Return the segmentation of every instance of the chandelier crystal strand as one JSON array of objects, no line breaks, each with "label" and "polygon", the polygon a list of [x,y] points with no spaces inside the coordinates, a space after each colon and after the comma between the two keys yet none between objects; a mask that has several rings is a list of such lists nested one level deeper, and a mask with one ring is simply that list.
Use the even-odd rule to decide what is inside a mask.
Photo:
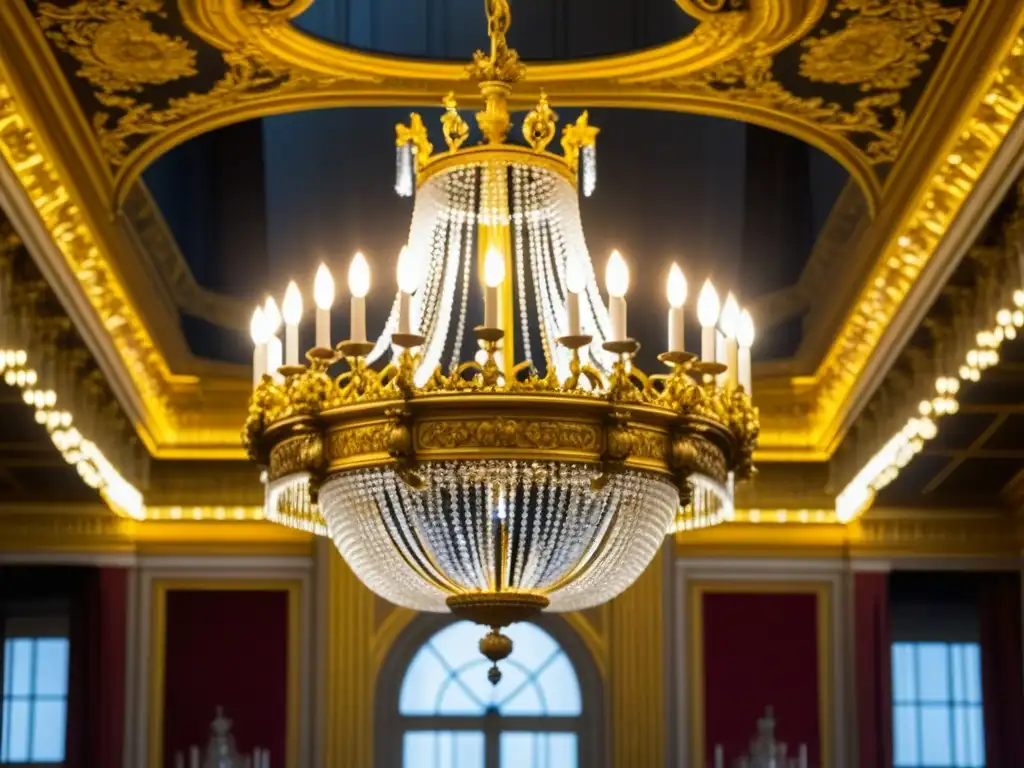
[{"label": "chandelier crystal strand", "polygon": [[[358,578],[384,600],[418,611],[448,611],[491,628],[479,647],[493,665],[487,678],[501,679],[497,663],[513,651],[501,628],[544,612],[578,610],[603,603],[625,590],[651,562],[670,527],[686,530],[731,519],[735,480],[750,478],[759,429],[745,357],[743,378],[710,353],[701,361],[684,349],[676,323],[661,373],[645,374],[633,366],[639,343],[625,334],[629,260],[616,256],[617,338],[611,340],[609,318],[579,219],[579,194],[594,187],[593,147],[597,132],[586,113],[562,130],[562,156],[547,150],[557,134],[557,117],[543,94],[522,125],[528,147],[509,143],[508,97],[525,70],[505,41],[510,17],[506,0],[488,0],[491,53],[477,52],[470,70],[485,105],[476,115],[484,143],[463,147],[468,134],[452,95],[444,99],[446,149],[435,154],[420,116],[396,128],[396,145],[410,151],[415,200],[406,253],[418,259],[417,278],[404,268],[402,286],[418,322],[398,328],[399,297],[375,343],[362,336],[307,352],[308,365],[286,365],[257,373],[242,443],[265,477],[267,517],[286,525],[328,535]],[[490,252],[486,302],[491,325],[474,326],[467,316],[470,292],[481,289],[484,251]],[[578,322],[567,328],[568,259],[583,275]],[[706,336],[717,332],[718,315],[697,312]],[[468,321],[477,346],[467,360],[461,354]],[[531,357],[533,336],[543,344],[544,370]],[[678,320],[686,298],[671,290],[668,297]],[[386,348],[392,348],[390,363],[373,365]],[[743,346],[748,349],[753,331],[744,327]]]}]

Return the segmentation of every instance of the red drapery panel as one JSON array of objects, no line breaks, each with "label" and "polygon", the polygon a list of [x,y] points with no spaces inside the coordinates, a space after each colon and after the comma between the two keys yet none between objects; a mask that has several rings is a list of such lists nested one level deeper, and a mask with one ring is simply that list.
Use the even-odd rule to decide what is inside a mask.
[{"label": "red drapery panel", "polygon": [[855,639],[856,685],[859,739],[859,756],[861,768],[891,768],[892,762],[891,633],[889,595],[889,575],[885,573],[856,573],[854,577],[855,609]]},{"label": "red drapery panel", "polygon": [[256,746],[270,748],[272,764],[285,765],[287,715],[289,596],[286,591],[170,591],[167,595],[163,745],[164,765],[172,766],[174,753],[192,745],[205,746],[216,707],[223,706],[227,717],[234,722],[232,731],[240,751],[249,753]]},{"label": "red drapery panel", "polygon": [[723,745],[727,765],[747,751],[758,719],[763,716],[766,706],[774,706],[777,739],[786,742],[794,756],[799,744],[807,744],[810,765],[821,766],[820,696],[819,681],[818,599],[814,593],[763,593],[707,592],[702,595],[705,738],[705,765],[712,765],[715,745]]},{"label": "red drapery panel", "polygon": [[69,631],[70,649],[66,749],[66,765],[70,768],[120,768],[123,764],[123,750],[125,707],[127,610],[129,571],[122,568],[68,568]]},{"label": "red drapery panel", "polygon": [[1021,580],[1019,574],[989,574],[981,579],[979,599],[983,702],[987,768],[1021,768],[1024,764],[1024,675],[1022,668],[1021,603]]}]

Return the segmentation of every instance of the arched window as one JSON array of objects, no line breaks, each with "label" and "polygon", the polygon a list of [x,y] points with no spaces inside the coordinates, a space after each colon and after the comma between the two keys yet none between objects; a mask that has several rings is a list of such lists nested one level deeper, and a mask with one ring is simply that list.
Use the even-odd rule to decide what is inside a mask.
[{"label": "arched window", "polygon": [[497,685],[490,684],[487,674],[490,662],[479,654],[478,644],[484,630],[471,622],[461,621],[445,625],[428,636],[402,654],[403,667],[396,695],[387,696],[390,716],[379,724],[379,764],[388,768],[573,768],[594,765],[588,740],[593,734],[584,724],[593,719],[596,704],[588,696],[566,648],[551,633],[532,623],[515,624],[504,631],[514,642],[513,655],[499,664],[503,676]]}]

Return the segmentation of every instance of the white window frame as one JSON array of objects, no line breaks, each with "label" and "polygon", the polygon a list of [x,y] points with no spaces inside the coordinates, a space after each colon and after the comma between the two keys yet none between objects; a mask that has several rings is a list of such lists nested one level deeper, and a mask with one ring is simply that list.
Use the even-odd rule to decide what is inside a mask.
[{"label": "white window frame", "polygon": [[[4,687],[3,672],[5,668],[4,650],[8,639],[38,639],[61,638],[69,641],[69,657],[70,655],[70,639],[69,622],[66,616],[9,616],[4,622],[0,645],[0,702],[3,698]],[[0,759],[0,768],[64,768],[67,760],[67,732],[70,713],[66,706],[69,696],[65,696],[65,738],[64,761],[56,762],[5,762]],[[0,707],[0,718],[4,715]],[[0,722],[0,733],[2,733],[2,722]],[[69,678],[70,676],[70,657],[69,659]]]},{"label": "white window frame", "polygon": [[[919,754],[922,750],[923,740],[928,737],[923,731],[921,715],[925,706],[938,706],[948,710],[951,720],[957,707],[980,708],[982,716],[982,728],[980,733],[982,756],[982,763],[978,766],[963,766],[955,763],[957,748],[956,728],[951,724],[949,733],[951,754],[954,761],[954,768],[986,768],[984,708],[984,695],[979,664],[978,688],[982,695],[978,702],[957,699],[954,692],[952,650],[954,646],[972,646],[977,647],[980,661],[981,648],[977,640],[956,640],[923,639],[919,640],[895,640],[889,645],[892,659],[893,689],[891,693],[893,720],[893,768],[940,768],[922,761],[912,765],[896,762],[896,728],[895,720],[897,707],[913,707],[917,719],[918,747]],[[941,703],[922,700],[920,692],[920,671],[917,666],[919,647],[924,645],[941,645],[946,647],[949,669],[949,698]],[[915,666],[914,674],[915,688],[913,699],[898,699],[895,690],[896,669],[895,660],[895,651],[897,646],[913,646]]]}]

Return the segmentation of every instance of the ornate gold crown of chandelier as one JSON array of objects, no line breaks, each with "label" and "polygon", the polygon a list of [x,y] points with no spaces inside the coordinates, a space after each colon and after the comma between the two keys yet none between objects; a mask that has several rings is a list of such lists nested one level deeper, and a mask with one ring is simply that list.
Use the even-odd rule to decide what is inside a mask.
[{"label": "ornate gold crown of chandelier", "polygon": [[[521,126],[528,146],[510,144],[508,96],[525,69],[505,41],[511,18],[507,0],[487,0],[491,52],[477,52],[469,71],[482,93],[484,108],[476,116],[483,143],[465,147],[470,131],[450,93],[441,122],[447,149],[435,154],[420,116],[397,128],[398,193],[416,196],[409,239],[398,261],[398,293],[384,331],[375,342],[366,338],[365,301],[370,285],[369,265],[359,253],[350,264],[351,336],[332,349],[329,330],[334,281],[322,265],[315,281],[316,345],[298,365],[302,296],[292,282],[282,301],[286,360],[277,333],[282,318],[272,298],[253,317],[255,388],[243,437],[249,456],[265,468],[267,518],[331,537],[353,571],[375,593],[396,604],[421,611],[450,611],[492,628],[480,648],[495,663],[512,650],[500,628],[547,610],[572,611],[603,603],[628,588],[649,564],[669,529],[710,524],[731,516],[734,481],[750,477],[759,426],[750,395],[751,321],[730,295],[720,312],[718,296],[707,282],[697,305],[703,331],[701,360],[683,349],[684,276],[674,266],[669,281],[669,350],[660,356],[668,371],[648,377],[631,363],[640,345],[625,333],[629,271],[619,253],[613,253],[605,273],[610,304],[603,304],[580,223],[577,186],[594,191],[596,134],[585,112],[562,132],[563,156],[548,152],[558,119],[543,95]],[[462,353],[474,261],[484,293],[484,323],[472,329],[479,349],[464,363]],[[544,356],[543,371],[530,362],[537,345]],[[390,349],[390,363],[376,363]],[[516,363],[517,343],[526,357]],[[343,359],[346,371],[331,371]]]}]

